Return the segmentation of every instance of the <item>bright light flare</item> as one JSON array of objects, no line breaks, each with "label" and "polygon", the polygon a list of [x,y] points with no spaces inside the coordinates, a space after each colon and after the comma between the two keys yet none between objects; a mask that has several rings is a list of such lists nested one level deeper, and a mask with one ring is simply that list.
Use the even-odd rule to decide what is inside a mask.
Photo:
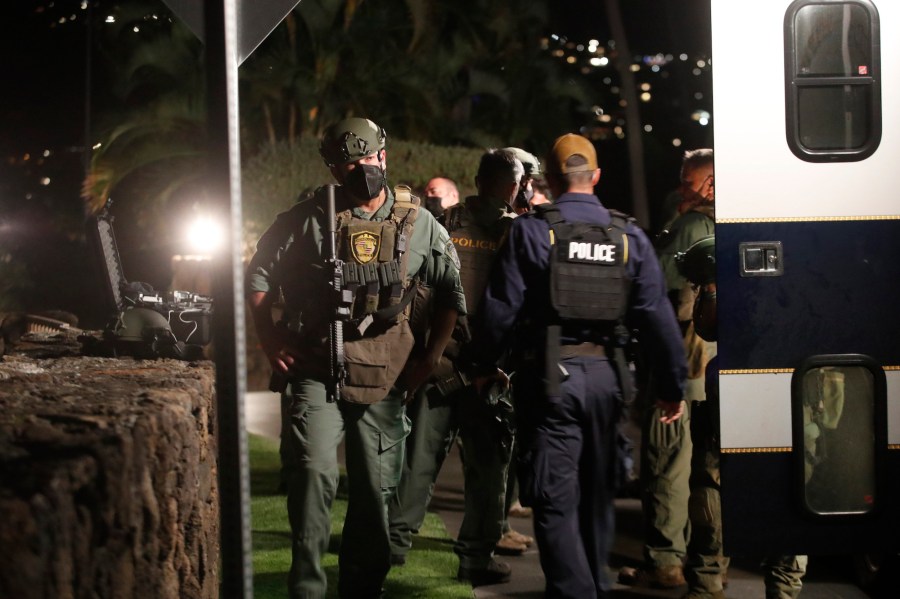
[{"label": "bright light flare", "polygon": [[224,244],[225,238],[225,234],[224,227],[218,222],[211,218],[203,216],[199,216],[192,221],[188,226],[186,232],[186,238],[191,251],[205,255],[209,255],[214,253],[221,249]]}]

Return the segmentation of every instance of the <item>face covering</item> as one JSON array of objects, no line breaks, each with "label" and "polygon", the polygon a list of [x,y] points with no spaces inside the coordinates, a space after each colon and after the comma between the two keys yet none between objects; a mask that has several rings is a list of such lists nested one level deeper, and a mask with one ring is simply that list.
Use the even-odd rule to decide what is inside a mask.
[{"label": "face covering", "polygon": [[444,210],[441,205],[442,201],[442,197],[427,196],[424,200],[424,206],[431,214],[437,218],[443,214]]},{"label": "face covering", "polygon": [[527,188],[521,185],[514,201],[514,208],[518,209],[529,210],[530,208],[530,203],[534,196],[534,192],[532,188]]},{"label": "face covering", "polygon": [[358,164],[353,170],[348,173],[345,180],[345,184],[350,192],[356,197],[360,199],[370,200],[378,196],[382,189],[386,184],[385,173],[378,165]]}]

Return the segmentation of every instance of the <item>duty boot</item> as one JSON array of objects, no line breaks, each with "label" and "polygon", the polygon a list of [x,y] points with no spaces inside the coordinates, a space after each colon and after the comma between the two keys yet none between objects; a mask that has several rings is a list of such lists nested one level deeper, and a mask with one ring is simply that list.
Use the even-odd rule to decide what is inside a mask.
[{"label": "duty boot", "polygon": [[628,585],[635,585],[666,589],[678,588],[687,584],[683,574],[683,567],[678,565],[641,569],[637,569],[629,567],[624,567],[619,571],[618,582]]},{"label": "duty boot", "polygon": [[502,536],[508,537],[515,542],[525,545],[527,547],[531,547],[534,543],[534,537],[520,533],[512,529],[511,529]]},{"label": "duty boot", "polygon": [[458,581],[469,582],[473,587],[505,583],[509,581],[511,576],[511,569],[508,564],[491,559],[484,568],[471,568],[460,566],[458,572],[457,577]]},{"label": "duty boot", "polygon": [[502,555],[508,555],[515,556],[523,554],[527,550],[528,546],[523,543],[518,541],[506,533],[500,539],[495,546],[495,553]]}]

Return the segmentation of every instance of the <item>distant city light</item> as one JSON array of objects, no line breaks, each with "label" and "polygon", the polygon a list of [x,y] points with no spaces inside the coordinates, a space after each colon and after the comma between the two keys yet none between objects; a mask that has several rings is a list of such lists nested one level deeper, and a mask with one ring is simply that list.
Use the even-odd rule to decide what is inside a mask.
[{"label": "distant city light", "polygon": [[51,180],[49,177],[44,177],[40,179],[40,184],[43,186],[47,186],[50,184]]},{"label": "distant city light", "polygon": [[655,72],[659,72],[660,70],[660,66],[658,65],[652,65],[651,67],[651,71]]},{"label": "distant city light", "polygon": [[82,10],[86,10],[88,5],[88,4],[87,0],[82,0],[80,7]]},{"label": "distant city light", "polygon": [[649,83],[643,82],[645,83],[641,83],[640,88],[641,90],[646,92],[651,90],[651,86]]},{"label": "distant city light", "polygon": [[133,32],[138,33],[140,30],[138,26],[134,26],[133,28]]},{"label": "distant city light", "polygon": [[640,95],[640,99],[644,102],[649,102],[651,99],[651,94],[648,92],[644,92]]},{"label": "distant city light", "polygon": [[566,58],[566,62],[570,64],[574,64],[577,60],[578,59],[574,56],[569,56]]},{"label": "distant city light", "polygon": [[612,118],[609,114],[603,114],[598,117],[598,120],[602,122],[607,123],[611,122]]},{"label": "distant city light", "polygon": [[115,16],[112,15],[108,15],[105,20],[106,23],[115,23],[116,21]]},{"label": "distant city light", "polygon": [[96,150],[102,147],[102,142],[95,143],[92,147],[93,150]]},{"label": "distant city light", "polygon": [[609,60],[605,57],[592,57],[590,60],[590,64],[597,67],[604,66],[608,64]]},{"label": "distant city light", "polygon": [[49,157],[51,155],[51,151],[49,149],[45,149],[43,153],[44,158],[45,157]]},{"label": "distant city light", "polygon": [[672,141],[672,145],[675,147],[680,147],[682,144],[682,142],[680,138],[674,138]]},{"label": "distant city light", "polygon": [[698,76],[702,74],[702,73],[701,69],[697,68],[695,68],[692,70],[692,74],[696,76]]},{"label": "distant city light", "polygon": [[697,67],[701,68],[701,69],[705,67],[706,66],[706,62],[702,59],[697,61]]},{"label": "distant city light", "polygon": [[711,116],[709,112],[701,109],[702,110],[696,110],[692,113],[691,118],[695,121],[702,126],[708,125]]},{"label": "distant city light", "polygon": [[630,66],[630,70],[633,72],[637,72],[640,71],[640,67],[641,68],[639,64],[634,63]]},{"label": "distant city light", "polygon": [[643,130],[648,133],[652,132],[653,129],[652,125],[648,124],[647,124],[643,126]]},{"label": "distant city light", "polygon": [[703,96],[702,92],[697,92],[694,94],[694,98],[698,100],[700,100],[704,97]]},{"label": "distant city light", "polygon": [[679,59],[682,61],[686,61],[688,60],[688,56],[686,53],[682,53],[679,55]]}]

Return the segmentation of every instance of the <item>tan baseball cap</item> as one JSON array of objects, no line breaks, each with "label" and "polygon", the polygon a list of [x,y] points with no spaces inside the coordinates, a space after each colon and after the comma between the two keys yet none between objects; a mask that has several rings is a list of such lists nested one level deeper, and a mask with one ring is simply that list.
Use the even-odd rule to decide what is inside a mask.
[{"label": "tan baseball cap", "polygon": [[[546,170],[551,173],[566,174],[577,172],[595,171],[598,167],[596,151],[592,143],[586,138],[580,135],[570,133],[557,138],[546,158]],[[587,161],[584,165],[567,167],[566,162],[574,155],[580,155]]]}]

